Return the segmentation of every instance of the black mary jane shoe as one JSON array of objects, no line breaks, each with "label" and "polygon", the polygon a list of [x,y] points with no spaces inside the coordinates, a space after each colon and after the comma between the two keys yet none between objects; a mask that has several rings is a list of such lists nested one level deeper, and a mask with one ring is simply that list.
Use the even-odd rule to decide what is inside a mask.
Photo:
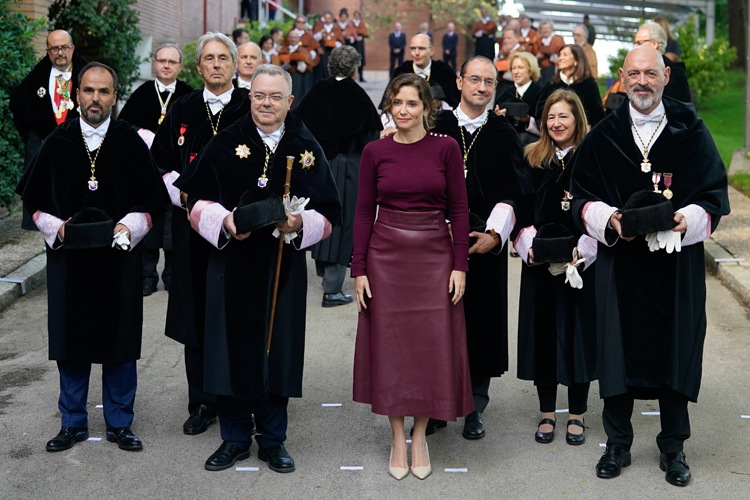
[{"label": "black mary jane shoe", "polygon": [[354,299],[352,295],[341,293],[331,294],[325,293],[323,297],[322,307],[334,307],[348,304],[352,303]]},{"label": "black mary jane shoe", "polygon": [[121,427],[119,428],[107,429],[106,436],[107,441],[110,442],[117,443],[119,448],[128,451],[135,451],[143,449],[143,444],[139,438],[134,435],[130,427]]},{"label": "black mary jane shoe", "polygon": [[464,428],[461,435],[466,439],[473,440],[480,439],[485,436],[485,430],[481,416],[481,412],[474,411],[465,417]]},{"label": "black mary jane shoe", "polygon": [[631,465],[631,456],[630,451],[619,445],[609,445],[596,466],[596,475],[600,478],[611,478],[618,477],[621,473],[622,469]]},{"label": "black mary jane shoe", "polygon": [[[555,420],[547,418],[543,418],[538,424],[538,428],[535,434],[535,440],[539,443],[546,444],[551,443],[554,439],[554,429],[556,424]],[[539,427],[544,424],[549,424],[553,426],[553,431],[545,433],[540,431]]]},{"label": "black mary jane shoe", "polygon": [[579,434],[573,434],[566,430],[566,440],[567,444],[576,446],[585,443],[585,430],[584,421],[575,419],[570,419],[567,424],[568,429],[571,425],[575,425],[580,427],[584,430]]},{"label": "black mary jane shoe", "polygon": [[183,433],[189,435],[196,435],[205,432],[209,426],[217,421],[217,417],[215,413],[210,412],[205,405],[200,405],[198,409],[192,413],[183,425]]},{"label": "black mary jane shoe", "polygon": [[46,450],[50,452],[64,451],[73,447],[75,443],[87,440],[89,438],[88,427],[76,428],[63,426],[57,436],[56,436],[46,444]]},{"label": "black mary jane shoe", "polygon": [[294,460],[285,449],[283,445],[277,445],[271,447],[259,449],[258,458],[263,461],[268,463],[268,467],[275,472],[284,473],[295,472],[295,467]]},{"label": "black mary jane shoe", "polygon": [[212,454],[207,460],[204,465],[204,469],[211,471],[219,471],[227,469],[231,467],[239,460],[249,459],[251,452],[249,448],[245,450],[233,444],[224,441],[220,446],[217,451]]},{"label": "black mary jane shoe", "polygon": [[687,464],[685,454],[682,452],[677,452],[675,453],[662,453],[660,456],[660,469],[666,472],[665,478],[670,484],[678,486],[687,486],[691,478],[691,473]]}]

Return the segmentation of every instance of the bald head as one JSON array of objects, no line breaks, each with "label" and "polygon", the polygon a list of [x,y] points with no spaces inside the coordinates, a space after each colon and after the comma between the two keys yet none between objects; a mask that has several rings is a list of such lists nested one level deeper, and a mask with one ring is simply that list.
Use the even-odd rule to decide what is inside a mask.
[{"label": "bald head", "polygon": [[434,52],[434,49],[431,38],[427,35],[423,34],[413,36],[410,42],[410,50],[413,62],[418,67],[423,69],[427,67],[431,59]]},{"label": "bald head", "polygon": [[64,71],[68,69],[72,60],[72,56],[75,49],[71,35],[66,30],[53,30],[47,37],[47,52],[53,66],[59,70]]},{"label": "bald head", "polygon": [[251,81],[253,75],[258,65],[261,64],[262,57],[260,48],[255,42],[246,42],[238,47],[238,53],[237,70],[244,81]]},{"label": "bald head", "polygon": [[663,90],[669,81],[670,69],[665,67],[662,56],[657,49],[645,44],[634,48],[629,52],[620,71],[621,80],[626,89],[627,94],[632,106],[642,113],[647,114],[654,110],[661,101]]}]

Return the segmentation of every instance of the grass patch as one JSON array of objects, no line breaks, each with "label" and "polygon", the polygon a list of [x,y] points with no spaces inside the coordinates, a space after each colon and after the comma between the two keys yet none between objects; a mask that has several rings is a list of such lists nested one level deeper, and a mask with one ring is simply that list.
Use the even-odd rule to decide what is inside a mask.
[{"label": "grass patch", "polygon": [[729,177],[729,182],[731,186],[744,193],[748,196],[750,196],[750,173],[739,173],[733,175]]},{"label": "grass patch", "polygon": [[744,148],[744,98],[745,76],[741,70],[728,70],[726,74],[726,83],[725,87],[708,98],[699,108],[697,114],[703,119],[712,135],[721,156],[728,170],[734,150]]}]

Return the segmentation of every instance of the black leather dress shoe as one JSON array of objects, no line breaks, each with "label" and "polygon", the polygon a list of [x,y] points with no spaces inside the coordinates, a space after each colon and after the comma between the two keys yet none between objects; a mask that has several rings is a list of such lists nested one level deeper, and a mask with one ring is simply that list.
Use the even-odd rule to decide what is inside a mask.
[{"label": "black leather dress shoe", "polygon": [[685,454],[682,452],[677,452],[675,453],[660,454],[660,469],[666,472],[665,478],[670,484],[678,486],[687,486],[691,478],[691,473],[687,464]]},{"label": "black leather dress shoe", "polygon": [[258,453],[258,458],[263,461],[268,463],[269,468],[274,471],[281,473],[287,473],[295,471],[295,465],[293,459],[285,449],[283,445],[278,445],[267,448],[260,449]]},{"label": "black leather dress shoe", "polygon": [[153,294],[153,293],[157,291],[157,284],[153,283],[144,282],[143,287],[143,296],[149,296]]},{"label": "black leather dress shoe", "polygon": [[585,441],[585,428],[583,420],[572,419],[568,421],[567,426],[576,425],[584,429],[580,434],[573,434],[568,431],[566,433],[566,442],[570,445],[582,445]]},{"label": "black leather dress shoe", "polygon": [[193,412],[183,425],[183,432],[188,435],[196,435],[205,432],[209,426],[217,421],[216,413],[210,413],[205,405],[201,405],[197,410]]},{"label": "black leather dress shoe", "polygon": [[72,448],[75,443],[87,440],[89,438],[88,427],[76,428],[63,426],[57,436],[46,443],[46,450],[51,452],[62,451]]},{"label": "black leather dress shoe", "polygon": [[130,427],[120,427],[122,428],[107,429],[106,438],[109,442],[117,443],[119,448],[124,450],[133,451],[142,450],[143,445],[140,439],[134,435]]},{"label": "black leather dress shoe", "polygon": [[596,475],[601,478],[613,478],[620,475],[622,468],[627,467],[631,465],[631,456],[630,451],[619,445],[609,445],[596,466]]},{"label": "black leather dress shoe", "polygon": [[251,452],[249,448],[245,450],[233,444],[224,441],[220,446],[217,451],[212,454],[207,460],[204,465],[205,470],[216,471],[224,470],[231,467],[239,460],[249,459]]},{"label": "black leather dress shoe", "polygon": [[322,307],[334,307],[351,303],[355,300],[351,295],[341,293],[331,294],[326,294],[323,295]]},{"label": "black leather dress shoe", "polygon": [[485,430],[480,412],[474,411],[465,417],[464,427],[461,435],[466,439],[474,440],[483,438],[485,435]]},{"label": "black leather dress shoe", "polygon": [[[538,424],[538,428],[535,434],[535,440],[540,443],[545,444],[551,443],[554,439],[554,429],[556,424],[555,420],[547,418],[543,418]],[[552,425],[553,429],[551,432],[540,432],[539,427],[544,424]]]},{"label": "black leather dress shoe", "polygon": [[[428,421],[425,431],[425,436],[431,435],[435,433],[437,429],[439,429],[447,427],[447,421],[434,419],[430,418]],[[414,430],[413,425],[410,431],[410,435],[413,436]]]}]

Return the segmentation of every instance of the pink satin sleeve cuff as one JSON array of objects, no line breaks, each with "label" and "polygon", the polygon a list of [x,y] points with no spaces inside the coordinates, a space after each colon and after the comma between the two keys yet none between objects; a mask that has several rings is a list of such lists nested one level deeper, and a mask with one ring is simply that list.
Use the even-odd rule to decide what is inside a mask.
[{"label": "pink satin sleeve cuff", "polygon": [[615,245],[608,245],[605,236],[605,232],[609,223],[611,216],[615,213],[617,209],[599,201],[587,202],[582,211],[582,216],[587,232],[591,237],[608,246]]},{"label": "pink satin sleeve cuff", "polygon": [[183,207],[180,199],[180,190],[173,185],[176,180],[180,177],[180,174],[175,171],[171,171],[166,174],[164,174],[163,179],[171,201],[173,205],[179,207]]},{"label": "pink satin sleeve cuff", "polygon": [[534,238],[538,232],[534,226],[529,226],[529,227],[522,229],[514,242],[514,246],[517,252],[524,262],[524,263],[528,264],[528,254],[529,250],[532,246]]},{"label": "pink satin sleeve cuff", "polygon": [[64,221],[50,214],[37,210],[32,217],[33,221],[36,225],[43,236],[48,246],[53,250],[59,248],[60,246],[55,247],[55,243],[57,242],[57,238],[58,232]]},{"label": "pink satin sleeve cuff", "polygon": [[487,221],[486,226],[487,230],[494,229],[501,238],[502,245],[505,244],[514,226],[516,221],[513,209],[511,206],[505,203],[497,203],[493,209]]},{"label": "pink satin sleeve cuff", "polygon": [[330,236],[332,229],[331,223],[321,214],[314,210],[304,210],[301,215],[303,220],[303,232],[302,239],[298,249],[304,249]]},{"label": "pink satin sleeve cuff", "polygon": [[691,204],[676,211],[684,216],[687,222],[687,229],[682,240],[681,246],[685,246],[701,242],[707,239],[711,234],[711,218],[709,213],[701,207],[695,204]]},{"label": "pink satin sleeve cuff", "polygon": [[229,240],[219,246],[219,238],[222,233],[224,219],[231,212],[218,203],[204,200],[199,200],[194,206],[190,214],[190,219],[191,227],[216,248],[221,249],[225,247]]},{"label": "pink satin sleeve cuff", "polygon": [[584,270],[586,269],[595,262],[597,256],[598,244],[596,240],[587,235],[581,235],[577,244],[577,249],[581,256],[586,259],[584,263]]},{"label": "pink satin sleeve cuff", "polygon": [[144,128],[138,129],[138,133],[141,138],[148,147],[150,149],[151,149],[155,134],[151,131]]},{"label": "pink satin sleeve cuff", "polygon": [[152,227],[151,215],[147,213],[131,212],[121,219],[118,223],[126,226],[130,232],[130,247],[129,251],[133,249],[145,236]]}]

